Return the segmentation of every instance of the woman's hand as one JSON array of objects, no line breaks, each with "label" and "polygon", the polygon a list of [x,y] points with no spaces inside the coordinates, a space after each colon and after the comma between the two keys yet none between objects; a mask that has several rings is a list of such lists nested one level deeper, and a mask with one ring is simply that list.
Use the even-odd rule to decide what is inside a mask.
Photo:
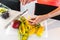
[{"label": "woman's hand", "polygon": [[35,0],[20,0],[20,2],[24,5],[33,1]]},{"label": "woman's hand", "polygon": [[38,16],[35,18],[30,19],[29,21],[31,25],[35,25],[49,18],[47,15],[41,15],[43,16]]}]

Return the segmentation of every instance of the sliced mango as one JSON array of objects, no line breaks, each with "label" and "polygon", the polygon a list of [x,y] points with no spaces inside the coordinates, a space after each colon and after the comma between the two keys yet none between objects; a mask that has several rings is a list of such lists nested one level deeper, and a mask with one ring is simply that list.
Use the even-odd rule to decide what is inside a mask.
[{"label": "sliced mango", "polygon": [[45,28],[43,27],[39,27],[39,28],[36,33],[37,36],[42,36],[43,33]]},{"label": "sliced mango", "polygon": [[29,35],[33,35],[35,32],[36,31],[35,28],[33,28],[29,31]]}]

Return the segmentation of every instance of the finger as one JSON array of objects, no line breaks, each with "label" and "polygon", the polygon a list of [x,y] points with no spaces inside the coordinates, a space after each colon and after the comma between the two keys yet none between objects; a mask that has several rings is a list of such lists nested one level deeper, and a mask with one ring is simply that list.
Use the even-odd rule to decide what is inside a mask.
[{"label": "finger", "polygon": [[31,18],[31,20],[35,20],[37,18]]},{"label": "finger", "polygon": [[24,4],[24,0],[20,0],[20,1],[22,4],[23,5]]},{"label": "finger", "polygon": [[25,3],[26,4],[27,4],[29,0],[26,0]]},{"label": "finger", "polygon": [[23,0],[23,5],[28,4],[26,3],[30,0]]},{"label": "finger", "polygon": [[29,20],[30,23],[33,23],[33,20]]},{"label": "finger", "polygon": [[29,20],[29,22],[31,25],[35,25],[36,24],[33,20]]},{"label": "finger", "polygon": [[33,22],[29,24],[33,25],[37,25],[36,24],[35,22]]},{"label": "finger", "polygon": [[23,5],[25,5],[25,0],[23,0]]}]

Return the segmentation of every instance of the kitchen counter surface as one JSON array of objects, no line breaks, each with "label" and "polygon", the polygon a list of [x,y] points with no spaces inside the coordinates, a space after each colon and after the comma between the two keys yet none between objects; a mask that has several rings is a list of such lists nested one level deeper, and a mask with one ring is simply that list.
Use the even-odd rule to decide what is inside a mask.
[{"label": "kitchen counter surface", "polygon": [[47,40],[60,40],[60,21],[52,19],[49,19],[48,22],[48,36]]}]

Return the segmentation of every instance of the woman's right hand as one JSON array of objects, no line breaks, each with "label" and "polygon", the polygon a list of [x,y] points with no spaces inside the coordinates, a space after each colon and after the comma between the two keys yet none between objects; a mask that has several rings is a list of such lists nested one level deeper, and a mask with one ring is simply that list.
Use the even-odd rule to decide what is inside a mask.
[{"label": "woman's right hand", "polygon": [[47,15],[40,15],[42,16],[38,16],[35,18],[30,19],[29,21],[31,25],[35,25],[49,18],[49,16]]},{"label": "woman's right hand", "polygon": [[33,1],[35,0],[21,0],[19,1],[23,4],[21,5],[24,5]]}]

